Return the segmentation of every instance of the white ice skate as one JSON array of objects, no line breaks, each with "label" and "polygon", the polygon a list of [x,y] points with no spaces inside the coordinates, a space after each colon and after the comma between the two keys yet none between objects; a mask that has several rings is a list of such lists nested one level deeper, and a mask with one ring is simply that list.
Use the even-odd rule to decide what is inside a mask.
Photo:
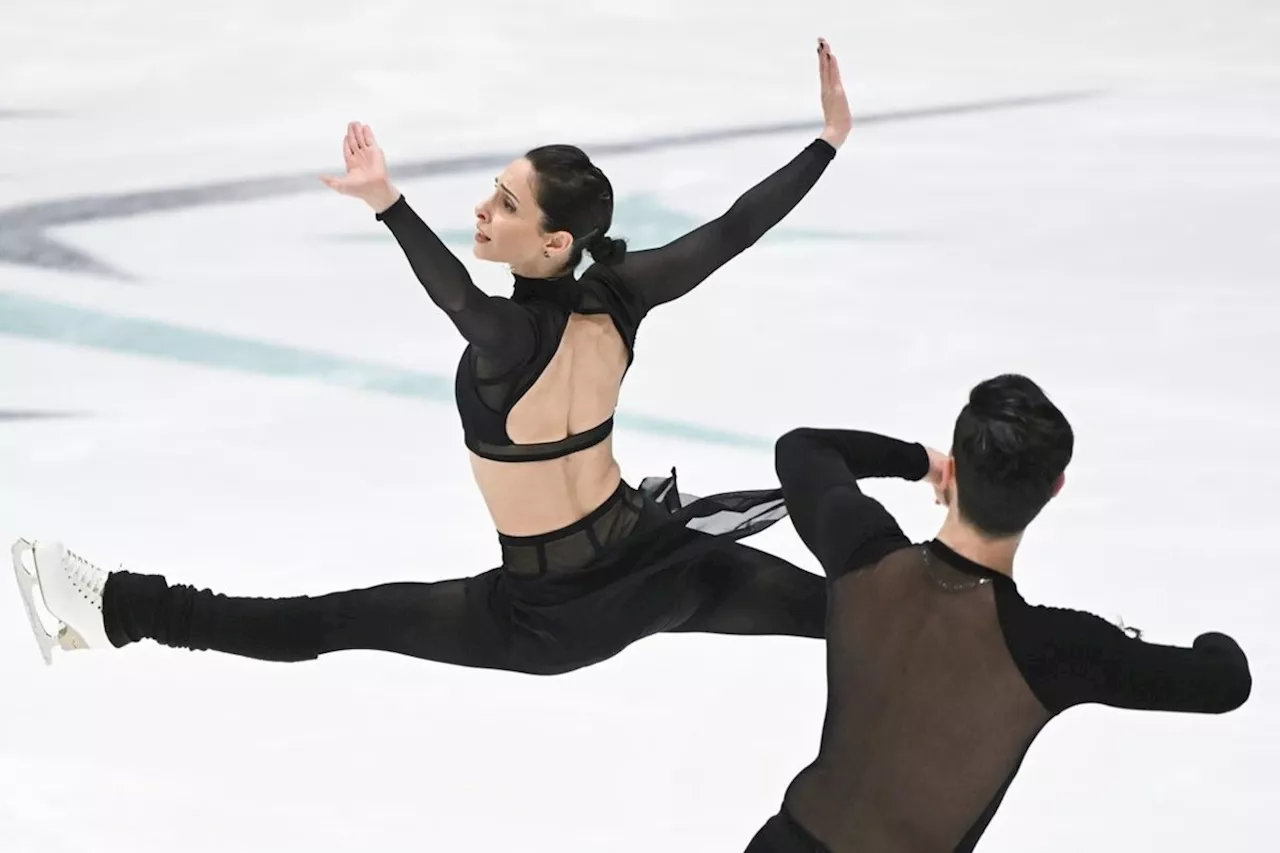
[{"label": "white ice skate", "polygon": [[[46,664],[52,665],[54,647],[66,650],[113,648],[105,633],[102,611],[102,592],[109,573],[69,551],[59,542],[30,542],[20,539],[11,547],[14,569],[34,634]],[[59,624],[52,634],[38,614],[36,597],[37,589],[43,605]],[[31,559],[30,569],[24,559],[28,554]]]}]

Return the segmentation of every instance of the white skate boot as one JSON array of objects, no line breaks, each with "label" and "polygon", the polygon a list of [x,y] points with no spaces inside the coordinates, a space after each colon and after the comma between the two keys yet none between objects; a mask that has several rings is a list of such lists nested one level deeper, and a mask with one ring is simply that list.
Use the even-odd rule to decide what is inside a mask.
[{"label": "white skate boot", "polygon": [[[104,630],[102,590],[110,574],[69,551],[59,542],[30,542],[19,539],[12,547],[14,569],[32,627],[46,664],[52,665],[53,648],[57,646],[65,650],[113,648]],[[58,622],[56,632],[51,634],[36,610],[37,589],[44,606]],[[23,557],[30,554],[32,567],[27,567]]]}]

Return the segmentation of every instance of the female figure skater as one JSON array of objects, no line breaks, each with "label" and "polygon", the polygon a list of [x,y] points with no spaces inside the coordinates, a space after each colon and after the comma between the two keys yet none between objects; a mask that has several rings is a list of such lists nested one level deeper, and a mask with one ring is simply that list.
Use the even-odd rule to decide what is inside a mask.
[{"label": "female figure skater", "polygon": [[[683,505],[673,477],[643,481],[638,491],[623,480],[611,446],[612,415],[645,313],[688,292],[756,241],[798,204],[815,184],[852,128],[836,58],[820,39],[818,57],[825,128],[794,159],[746,193],[723,216],[660,248],[627,254],[624,242],[607,236],[614,206],[611,183],[581,150],[564,144],[536,148],[506,167],[476,211],[475,256],[509,264],[515,279],[512,297],[487,297],[388,179],[382,153],[369,127],[350,124],[344,144],[346,175],[324,179],[331,188],[366,201],[398,241],[419,281],[468,342],[457,370],[457,403],[476,479],[497,529],[502,566],[469,578],[430,583],[395,583],[314,597],[274,599],[235,598],[170,583],[162,576],[104,571],[55,543],[15,544],[15,565],[46,661],[54,648],[118,647],[147,638],[171,647],[217,651],[273,661],[302,661],[344,649],[375,649],[459,665],[544,674],[567,672],[611,657],[641,637],[662,631],[822,637],[826,596],[823,578],[735,541],[767,527],[787,513],[780,489],[723,493]],[[34,616],[32,597],[37,584],[50,611],[64,624],[56,638],[46,634]],[[596,260],[579,279],[573,274],[585,250]],[[33,573],[22,564],[25,552],[32,551]]]},{"label": "female figure skater", "polygon": [[[1013,578],[1016,553],[1025,530],[1061,488],[1075,447],[1071,424],[1037,384],[1022,375],[1002,375],[977,384],[956,420],[950,456],[916,444],[864,431],[799,428],[776,441],[776,468],[796,530],[827,573],[831,600],[827,641],[829,703],[817,758],[790,783],[778,813],[757,832],[746,853],[889,853],[893,851],[972,851],[991,822],[1035,737],[1066,709],[1088,704],[1170,712],[1222,714],[1244,705],[1253,687],[1247,658],[1235,640],[1219,632],[1203,633],[1188,647],[1151,645],[1090,613],[1027,604]],[[913,544],[882,504],[861,491],[860,480],[888,477],[927,482],[949,513],[934,540]]]}]

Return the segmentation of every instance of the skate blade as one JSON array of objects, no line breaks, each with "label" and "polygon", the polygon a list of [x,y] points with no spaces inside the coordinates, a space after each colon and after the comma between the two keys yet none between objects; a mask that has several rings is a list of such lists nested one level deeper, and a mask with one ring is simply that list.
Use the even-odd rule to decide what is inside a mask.
[{"label": "skate blade", "polygon": [[36,609],[35,598],[38,586],[38,580],[33,569],[28,571],[22,558],[29,553],[34,567],[34,544],[20,538],[13,545],[11,550],[15,574],[29,620],[41,653],[47,666],[53,664],[53,648],[57,645],[61,645],[61,637],[66,634],[75,634],[64,626],[57,637],[48,632]]},{"label": "skate blade", "polygon": [[57,638],[58,646],[63,649],[69,651],[90,649],[90,647],[83,637],[72,628],[63,624],[58,633]]}]

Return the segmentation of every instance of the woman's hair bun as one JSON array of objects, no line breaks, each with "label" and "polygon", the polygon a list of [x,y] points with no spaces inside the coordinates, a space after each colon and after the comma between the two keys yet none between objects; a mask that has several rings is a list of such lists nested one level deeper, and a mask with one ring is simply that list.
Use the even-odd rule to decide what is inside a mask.
[{"label": "woman's hair bun", "polygon": [[627,245],[625,240],[602,235],[593,241],[586,249],[595,262],[607,265],[619,263],[626,255]]}]

